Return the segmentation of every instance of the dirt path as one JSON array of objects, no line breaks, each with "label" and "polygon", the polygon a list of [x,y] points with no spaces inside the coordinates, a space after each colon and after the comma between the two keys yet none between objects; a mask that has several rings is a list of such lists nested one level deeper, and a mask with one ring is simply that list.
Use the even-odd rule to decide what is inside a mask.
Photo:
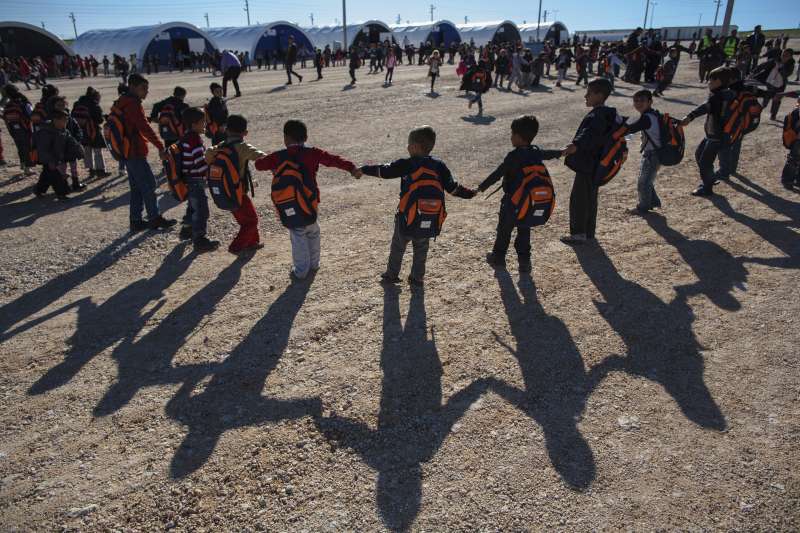
[{"label": "dirt path", "polygon": [[[494,272],[482,260],[491,246],[499,198],[448,201],[449,217],[443,234],[431,247],[425,291],[385,290],[376,282],[387,257],[399,183],[365,178],[359,182],[336,170],[321,171],[323,267],[311,284],[289,284],[290,242],[272,213],[265,174],[255,197],[266,248],[247,261],[222,252],[195,257],[174,233],[128,235],[127,183],[119,177],[95,182],[70,206],[31,197],[32,179],[16,179],[16,166],[0,169],[0,520],[8,530],[155,531],[386,529],[453,530],[570,530],[655,529],[794,530],[800,528],[798,315],[800,252],[798,194],[781,188],[778,177],[785,157],[777,124],[767,121],[744,142],[739,173],[711,201],[687,195],[699,179],[691,154],[677,167],[661,170],[657,184],[665,209],[646,220],[624,213],[636,204],[637,138],[622,174],[600,192],[599,247],[574,250],[557,241],[566,227],[571,174],[561,163],[550,164],[560,203],[550,224],[534,231],[534,273],[521,279],[512,252],[508,272]],[[541,146],[561,147],[569,141],[584,112],[583,90],[572,86],[522,95],[491,91],[483,121],[471,120],[450,66],[441,81],[439,98],[428,98],[424,69],[400,67],[391,88],[362,70],[357,88],[345,91],[346,69],[326,70],[324,80],[283,88],[283,72],[251,73],[241,79],[244,96],[229,105],[250,119],[250,141],[268,151],[280,148],[282,122],[293,116],[307,121],[312,143],[364,164],[404,156],[406,135],[413,126],[430,123],[439,134],[436,151],[465,185],[476,186],[508,152],[510,120],[525,112],[539,116]],[[706,90],[696,82],[696,63],[684,58],[677,83],[656,106],[680,117],[703,99]],[[152,76],[150,103],[169,94],[176,81],[188,89],[190,103],[203,103],[211,77],[201,74]],[[228,243],[236,229],[230,214],[213,209],[209,235]],[[635,87],[621,82],[609,103],[630,116]],[[107,108],[117,91],[114,80],[92,80]],[[59,84],[71,101],[86,87],[77,80]],[[703,136],[699,121],[687,130],[692,150]],[[13,143],[3,131],[7,159],[14,159]],[[172,206],[167,215],[180,218],[183,208]]]}]

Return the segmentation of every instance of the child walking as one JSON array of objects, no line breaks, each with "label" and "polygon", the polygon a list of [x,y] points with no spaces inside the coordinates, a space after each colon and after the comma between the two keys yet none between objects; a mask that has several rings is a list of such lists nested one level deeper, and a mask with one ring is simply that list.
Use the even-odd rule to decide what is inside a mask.
[{"label": "child walking", "polygon": [[428,75],[431,79],[431,83],[430,94],[436,94],[434,88],[436,79],[439,75],[441,60],[440,55],[438,50],[434,50],[430,58],[428,59],[429,71]]},{"label": "child walking", "polygon": [[478,187],[478,192],[484,192],[501,179],[503,192],[499,211],[495,242],[492,250],[486,257],[487,263],[498,268],[506,268],[506,257],[510,243],[512,232],[516,227],[517,233],[514,245],[518,257],[519,271],[523,273],[531,273],[531,260],[530,227],[519,224],[512,197],[519,188],[525,176],[525,169],[532,166],[542,166],[544,160],[561,158],[562,150],[543,150],[531,144],[539,131],[539,123],[535,116],[526,115],[516,118],[511,125],[511,143],[514,149],[508,153],[503,162]]},{"label": "child walking", "polygon": [[412,269],[407,281],[413,286],[423,286],[430,238],[439,234],[446,215],[443,191],[464,199],[473,198],[476,192],[458,184],[443,161],[430,156],[436,141],[436,132],[429,126],[422,126],[411,131],[408,138],[408,158],[399,159],[389,164],[364,166],[360,169],[364,174],[385,179],[401,178],[400,201],[396,215],[387,268],[380,278],[383,283],[394,284],[398,283],[404,253],[409,243],[413,246]]},{"label": "child walking", "polygon": [[654,184],[660,165],[657,151],[661,146],[659,119],[657,112],[652,108],[653,94],[648,90],[639,90],[633,96],[633,106],[640,114],[640,118],[635,122],[628,125],[629,133],[641,132],[641,160],[639,174],[637,181],[638,203],[636,207],[630,211],[632,214],[643,215],[656,208],[661,208],[661,201],[655,189]]},{"label": "child walking", "polygon": [[779,93],[776,97],[792,97],[797,98],[797,107],[785,117],[783,131],[783,142],[784,146],[788,151],[786,162],[783,169],[781,179],[782,184],[786,189],[790,189],[794,186],[800,187],[800,91]]},{"label": "child walking", "polygon": [[395,55],[394,49],[389,49],[388,56],[386,62],[386,68],[387,70],[385,78],[385,85],[392,85],[393,76],[393,72],[397,63],[397,59]]},{"label": "child walking", "polygon": [[[297,174],[301,175],[302,184],[310,191],[310,198],[302,200],[310,212],[302,225],[290,227],[285,223],[289,232],[292,249],[292,259],[293,265],[290,271],[290,277],[295,281],[304,280],[312,272],[316,272],[320,265],[320,230],[317,220],[317,207],[320,197],[317,175],[320,165],[336,168],[346,171],[356,178],[361,177],[361,172],[352,162],[315,147],[307,146],[308,132],[304,122],[297,120],[288,120],[283,129],[285,149],[275,152],[256,161],[255,168],[261,171],[272,171],[277,179],[289,166]],[[296,214],[296,210],[286,215],[293,218]],[[276,208],[281,209],[276,202]],[[274,194],[273,201],[277,200]]]},{"label": "child walking", "polygon": [[88,87],[85,94],[79,98],[73,107],[72,112],[73,117],[82,129],[83,137],[82,141],[85,151],[84,163],[89,173],[89,177],[107,177],[111,175],[106,170],[103,154],[103,150],[106,146],[102,131],[102,124],[104,120],[103,112],[100,106],[101,94],[92,87]]},{"label": "child walking", "polygon": [[201,136],[205,130],[205,113],[201,108],[191,107],[182,111],[182,122],[185,133],[179,140],[181,151],[181,175],[188,188],[187,203],[187,209],[183,219],[180,235],[180,239],[192,239],[195,253],[211,252],[219,247],[219,241],[211,241],[206,237],[209,214],[208,199],[206,193],[206,176],[208,168],[205,158],[205,149]]}]

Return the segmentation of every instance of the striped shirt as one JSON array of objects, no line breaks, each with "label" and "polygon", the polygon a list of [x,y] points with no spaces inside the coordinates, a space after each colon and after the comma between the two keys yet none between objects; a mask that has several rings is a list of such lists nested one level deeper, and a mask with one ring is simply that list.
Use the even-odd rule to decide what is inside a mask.
[{"label": "striped shirt", "polygon": [[205,151],[200,135],[194,132],[190,132],[181,139],[182,159],[182,174],[186,181],[200,181],[205,180],[208,168],[204,157]]}]

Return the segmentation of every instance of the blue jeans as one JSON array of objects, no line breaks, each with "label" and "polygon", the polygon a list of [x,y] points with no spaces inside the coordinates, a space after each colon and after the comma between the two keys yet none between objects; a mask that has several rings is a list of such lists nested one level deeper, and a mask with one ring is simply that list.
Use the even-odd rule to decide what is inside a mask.
[{"label": "blue jeans", "polygon": [[722,145],[719,152],[719,169],[718,176],[722,179],[726,179],[735,174],[738,168],[738,164],[741,150],[742,140],[741,137],[738,141],[731,145],[725,144]]},{"label": "blue jeans", "polygon": [[187,208],[186,213],[183,219],[183,223],[192,227],[192,237],[194,241],[206,236],[209,213],[208,200],[203,182],[189,181],[188,185]]},{"label": "blue jeans", "polygon": [[661,202],[654,187],[654,184],[660,165],[657,154],[655,150],[642,153],[640,168],[637,184],[638,194],[638,210],[647,211],[661,206]]},{"label": "blue jeans", "polygon": [[153,220],[159,216],[155,192],[156,188],[156,181],[151,168],[147,160],[143,158],[137,159],[130,159],[126,161],[126,165],[131,192],[130,195],[130,221],[133,223],[142,221],[142,209],[146,209],[147,215],[149,220]]},{"label": "blue jeans", "polygon": [[698,166],[703,188],[708,191],[712,191],[715,179],[714,170],[714,163],[719,153],[722,144],[720,140],[705,138],[699,145],[695,154],[696,161]]}]

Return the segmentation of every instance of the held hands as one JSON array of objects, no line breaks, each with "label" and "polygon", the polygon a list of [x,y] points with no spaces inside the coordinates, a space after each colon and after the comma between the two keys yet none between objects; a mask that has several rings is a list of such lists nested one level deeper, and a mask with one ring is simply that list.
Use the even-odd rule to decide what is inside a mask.
[{"label": "held hands", "polygon": [[159,149],[159,157],[161,161],[166,161],[168,158],[167,152],[163,149]]},{"label": "held hands", "polygon": [[359,168],[357,167],[350,172],[350,174],[356,179],[360,179],[363,175],[363,171]]},{"label": "held hands", "polygon": [[682,127],[686,127],[691,123],[691,119],[690,119],[687,117],[684,118],[684,119],[680,121],[680,124]]},{"label": "held hands", "polygon": [[562,154],[563,156],[567,156],[575,154],[577,152],[577,148],[574,144],[570,144],[563,150]]}]

